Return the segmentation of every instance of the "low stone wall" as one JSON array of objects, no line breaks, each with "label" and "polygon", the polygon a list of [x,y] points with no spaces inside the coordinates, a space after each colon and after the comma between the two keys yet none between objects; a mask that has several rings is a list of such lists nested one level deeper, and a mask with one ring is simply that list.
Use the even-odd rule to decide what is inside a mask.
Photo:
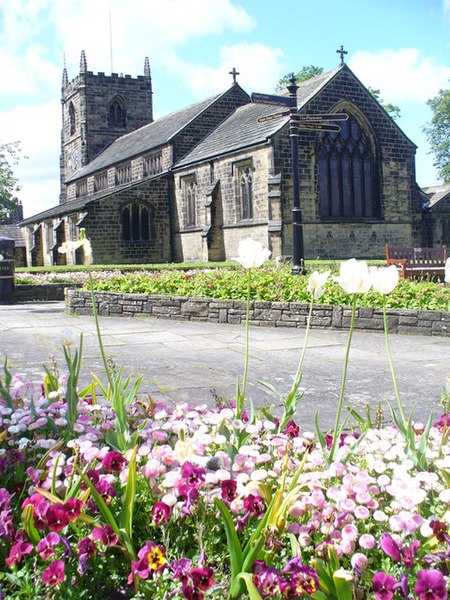
[{"label": "low stone wall", "polygon": [[[169,319],[238,324],[245,323],[246,305],[245,301],[181,297],[153,296],[142,294],[128,294],[96,292],[97,308],[100,315],[109,316],[139,317],[146,316]],[[393,333],[444,336],[450,337],[450,313],[446,311],[428,311],[389,309],[387,315],[389,331]],[[309,305],[287,302],[251,301],[250,320],[251,325],[281,327],[305,327],[309,311]],[[315,328],[348,328],[350,324],[351,308],[347,307],[324,305],[315,305],[312,313],[311,326]],[[77,289],[67,289],[65,298],[67,309],[70,314],[84,315],[92,314],[92,303],[90,293]],[[383,310],[363,307],[358,309],[354,327],[362,329],[383,331]]]},{"label": "low stone wall", "polygon": [[[65,289],[67,288],[67,284],[61,284],[52,284],[38,285],[26,284],[16,285],[14,291],[14,302],[48,301],[59,301],[64,300]],[[73,284],[73,287],[81,287],[83,284]]]}]

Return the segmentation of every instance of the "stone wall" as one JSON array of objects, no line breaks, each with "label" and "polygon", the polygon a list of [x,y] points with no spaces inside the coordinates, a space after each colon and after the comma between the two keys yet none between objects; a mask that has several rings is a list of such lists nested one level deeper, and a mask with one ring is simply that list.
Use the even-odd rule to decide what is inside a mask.
[{"label": "stone wall", "polygon": [[[235,324],[245,323],[246,309],[245,301],[179,297],[151,296],[143,294],[102,293],[96,293],[98,313],[105,316],[150,317],[179,320],[200,321]],[[389,309],[387,313],[388,326],[391,333],[429,335],[450,337],[450,311],[428,311]],[[255,301],[251,303],[250,322],[252,326],[264,326],[302,328],[306,326],[309,310],[309,305],[286,302],[275,302]],[[324,305],[316,305],[313,309],[311,324],[312,328],[350,328],[351,308],[347,307]],[[76,289],[67,289],[65,299],[69,314],[84,315],[92,314],[91,293]],[[354,328],[378,331],[383,331],[383,313],[382,309],[358,308]]]},{"label": "stone wall", "polygon": [[[23,284],[19,285],[16,285],[14,291],[14,302],[51,301],[59,301],[64,300],[67,284],[46,284],[44,285]],[[83,286],[81,284],[72,284],[74,288]]]}]

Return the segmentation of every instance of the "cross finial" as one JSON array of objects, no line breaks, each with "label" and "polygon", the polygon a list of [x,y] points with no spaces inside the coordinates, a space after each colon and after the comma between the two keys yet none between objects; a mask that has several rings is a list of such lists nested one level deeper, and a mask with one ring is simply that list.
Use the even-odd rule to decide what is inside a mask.
[{"label": "cross finial", "polygon": [[338,66],[342,66],[345,64],[344,61],[344,56],[348,54],[348,53],[344,48],[342,44],[340,47],[340,49],[336,50],[336,53],[340,54],[340,65]]},{"label": "cross finial", "polygon": [[230,76],[231,74],[233,78],[233,84],[236,84],[237,75],[241,74],[235,70],[237,69],[234,66],[232,70],[232,71],[229,72]]}]

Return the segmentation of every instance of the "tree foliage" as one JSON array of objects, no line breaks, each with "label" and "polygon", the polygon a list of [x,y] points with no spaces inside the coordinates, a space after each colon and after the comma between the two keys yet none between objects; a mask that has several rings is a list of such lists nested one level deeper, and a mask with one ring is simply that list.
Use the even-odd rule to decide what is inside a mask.
[{"label": "tree foliage", "polygon": [[17,207],[18,201],[15,193],[21,189],[17,179],[14,175],[12,165],[17,165],[22,157],[23,157],[20,142],[14,141],[14,142],[0,143],[0,221],[6,217],[10,211]]},{"label": "tree foliage", "polygon": [[[296,83],[299,84],[304,81],[322,74],[323,68],[312,65],[305,66],[294,75]],[[279,80],[276,86],[276,91],[280,91],[285,89],[290,83],[290,80],[292,73],[287,73]]]},{"label": "tree foliage", "polygon": [[446,183],[450,182],[450,90],[440,90],[435,98],[428,100],[427,105],[431,108],[433,115],[430,123],[425,126],[423,130],[426,135],[431,148],[431,153],[434,154],[434,165],[438,170],[439,175]]},{"label": "tree foliage", "polygon": [[[324,68],[311,65],[308,66],[304,66],[301,70],[294,74],[296,83],[299,84],[307,80],[322,74]],[[380,91],[369,87],[368,90],[375,99],[386,111],[394,120],[400,118],[400,108],[392,103],[385,103],[380,97]],[[290,84],[291,72],[283,76],[278,82],[275,89],[279,92],[285,89]]]}]

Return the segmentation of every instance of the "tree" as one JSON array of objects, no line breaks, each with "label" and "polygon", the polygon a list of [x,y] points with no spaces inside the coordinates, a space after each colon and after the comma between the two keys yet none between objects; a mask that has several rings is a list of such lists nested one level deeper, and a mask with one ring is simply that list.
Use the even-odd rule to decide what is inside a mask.
[{"label": "tree", "polygon": [[11,165],[17,165],[22,157],[20,142],[16,141],[7,143],[0,143],[0,223],[18,204],[18,200],[14,194],[21,189],[17,179],[14,175],[13,170]]},{"label": "tree", "polygon": [[[400,108],[397,106],[390,103],[385,103],[380,97],[380,91],[369,87],[368,90],[377,101],[394,120],[400,118]],[[294,75],[296,83],[299,84],[304,81],[322,74],[323,68],[311,65],[302,68],[298,73]],[[280,91],[286,88],[290,83],[291,73],[284,75],[278,82],[276,86],[276,91]]]},{"label": "tree", "polygon": [[[312,65],[305,66],[294,75],[296,83],[298,84],[309,79],[322,74],[323,68]],[[287,73],[278,82],[275,89],[278,91],[284,90],[290,83],[291,73]]]},{"label": "tree", "polygon": [[427,101],[427,105],[431,108],[433,115],[430,123],[423,128],[424,133],[426,134],[431,151],[435,158],[434,162],[434,166],[438,169],[438,173],[445,183],[450,182],[450,90],[439,90],[437,96]]}]

